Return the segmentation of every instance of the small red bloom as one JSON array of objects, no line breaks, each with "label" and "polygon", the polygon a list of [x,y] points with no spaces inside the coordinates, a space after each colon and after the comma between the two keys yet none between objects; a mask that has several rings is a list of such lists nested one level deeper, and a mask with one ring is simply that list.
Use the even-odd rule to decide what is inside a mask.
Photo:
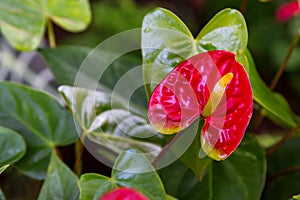
[{"label": "small red bloom", "polygon": [[172,134],[181,131],[189,126],[200,116],[206,120],[201,132],[201,140],[202,148],[206,154],[216,160],[221,160],[227,158],[237,147],[241,141],[251,117],[253,105],[252,90],[248,76],[243,67],[236,61],[233,53],[221,50],[216,50],[196,55],[183,62],[173,69],[161,82],[155,89],[150,97],[148,109],[148,116],[153,127],[160,132],[164,134]]},{"label": "small red bloom", "polygon": [[111,191],[103,195],[99,200],[148,200],[148,198],[144,196],[144,195],[137,191],[131,188],[127,188],[123,187],[124,188],[118,188]]},{"label": "small red bloom", "polygon": [[276,16],[278,21],[283,22],[287,21],[293,17],[300,14],[300,2],[299,4],[298,0],[294,0],[287,3],[285,3],[278,8],[276,12]]}]

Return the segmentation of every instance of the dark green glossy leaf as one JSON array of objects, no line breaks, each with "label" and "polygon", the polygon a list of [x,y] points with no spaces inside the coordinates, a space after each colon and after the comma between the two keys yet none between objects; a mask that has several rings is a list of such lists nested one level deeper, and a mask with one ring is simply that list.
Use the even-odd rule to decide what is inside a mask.
[{"label": "dark green glossy leaf", "polygon": [[49,48],[39,49],[39,52],[43,57],[47,65],[50,69],[55,77],[57,82],[61,85],[73,85],[75,81],[76,75],[80,67],[80,66],[91,50],[92,49],[84,47],[78,46],[66,46],[64,47],[58,47],[54,49]]},{"label": "dark green glossy leaf", "polygon": [[13,131],[9,129],[0,126],[0,145],[1,149],[0,154],[0,166],[3,166],[8,164],[12,164],[19,160],[25,153],[26,149],[25,143],[23,139],[20,135]]},{"label": "dark green glossy leaf", "polygon": [[101,175],[95,174],[89,173],[91,174],[85,174],[80,177],[79,184],[81,192],[80,197],[81,200],[97,200],[104,194],[109,191],[114,189],[117,186],[115,185],[114,185],[110,178]]},{"label": "dark green glossy leaf", "polygon": [[45,178],[47,168],[49,163],[52,150],[53,149],[45,145],[37,146],[34,144],[28,144],[26,153],[24,157],[18,162],[13,165],[20,171],[28,176],[29,176],[35,179],[39,179],[40,180]]},{"label": "dark green glossy leaf", "polygon": [[271,91],[263,81],[260,77],[257,71],[252,57],[249,51],[247,49],[246,54],[247,58],[249,62],[249,75],[252,86],[254,99],[257,103],[263,107],[268,117],[270,117],[272,120],[281,125],[291,128],[296,126],[296,123],[294,115],[286,101],[280,94],[271,92]]},{"label": "dark green glossy leaf", "polygon": [[42,39],[47,21],[50,19],[62,28],[72,32],[76,32],[84,30],[90,22],[91,18],[89,3],[87,0],[58,0],[49,2],[46,0],[35,1],[31,0],[26,1],[12,0],[2,0],[0,3],[0,26],[3,34],[12,45],[19,50],[32,50],[38,47]]},{"label": "dark green glossy leaf", "polygon": [[135,188],[142,192],[152,200],[164,200],[166,195],[162,184],[158,175],[155,171],[151,164],[144,154],[138,151],[130,150],[120,154],[113,167],[112,176],[116,182],[120,186],[125,186]]},{"label": "dark green glossy leaf", "polygon": [[216,49],[221,50],[225,50],[237,53],[242,53],[246,49],[248,40],[247,26],[244,19],[243,15],[238,11],[234,9],[229,9],[227,8],[216,14],[200,32],[196,39],[198,41],[197,46],[200,52]]},{"label": "dark green glossy leaf", "polygon": [[[160,146],[153,143],[142,141],[141,139],[152,137],[153,141],[159,141],[158,136],[153,137],[157,132],[150,126],[148,121],[144,117],[138,113],[131,112],[126,110],[126,105],[120,101],[116,102],[113,101],[111,94],[101,91],[94,91],[82,88],[66,86],[61,86],[59,90],[78,122],[82,130],[89,140],[106,147],[113,151],[116,155],[120,153],[124,150],[136,148],[144,152],[148,152],[153,157],[161,150]],[[140,110],[133,110],[138,112]]]},{"label": "dark green glossy leaf", "polygon": [[7,123],[8,127],[17,131],[24,137],[27,147],[27,151],[25,155],[16,165],[21,171],[34,178],[41,179],[44,177],[49,160],[51,151],[54,147],[59,146],[67,145],[77,140],[78,136],[74,125],[74,121],[71,114],[60,105],[58,101],[48,94],[30,88],[25,86],[9,82],[0,82],[0,108],[1,118]]},{"label": "dark green glossy leaf", "polygon": [[179,199],[187,199],[192,200],[205,199],[214,200],[212,199],[220,200],[224,199],[225,200],[229,199],[236,200],[242,199],[247,200],[251,200],[260,199],[261,194],[265,183],[266,169],[266,165],[264,151],[259,145],[256,140],[246,138],[234,153],[227,160],[220,162],[214,162],[208,169],[200,183],[195,175],[190,171],[183,177],[181,185],[179,189],[178,196]]},{"label": "dark green glossy leaf", "polygon": [[151,83],[145,86],[149,95],[151,92],[155,87],[172,69],[186,58],[196,53],[193,49],[194,42],[193,37],[189,30],[181,20],[175,15],[171,12],[165,9],[158,8],[153,11],[148,13],[144,18],[142,26],[142,43],[141,43],[143,59],[143,63],[144,79],[146,84]]},{"label": "dark green glossy leaf", "polygon": [[[290,169],[294,169],[299,168],[300,164],[300,157],[299,152],[300,138],[295,137],[286,141],[275,151],[268,157],[268,166],[269,178],[270,178],[265,191],[264,195],[264,199],[269,200],[274,199],[279,200],[288,199],[299,192],[299,184],[300,174],[299,170],[294,170],[296,171]],[[284,173],[279,176],[273,176],[284,171],[288,169],[291,170],[290,173]]]},{"label": "dark green glossy leaf", "polygon": [[56,151],[53,151],[51,157],[49,166],[47,172],[46,178],[44,182],[40,193],[38,199],[41,200],[58,200],[56,199],[65,200],[77,200],[79,197],[79,189],[77,185],[77,178],[75,174],[59,159],[55,152]]},{"label": "dark green glossy leaf", "polygon": [[39,139],[27,128],[23,125],[17,120],[12,118],[7,114],[0,110],[0,124],[22,134],[26,141],[26,153],[19,162],[15,163],[14,166],[27,175],[34,178],[39,179],[43,179],[45,175],[49,161],[51,152],[51,148],[44,144],[39,144]]},{"label": "dark green glossy leaf", "polygon": [[179,159],[197,175],[199,179],[202,179],[203,173],[207,166],[211,163],[212,159],[208,158],[205,153],[201,154],[202,153],[200,141],[200,132],[199,128],[201,128],[203,124],[203,121],[196,120],[193,124],[186,129],[173,136],[166,137],[168,143],[157,157],[153,163],[159,169],[175,161],[175,159]]},{"label": "dark green glossy leaf", "polygon": [[207,167],[211,164],[212,161],[213,160],[205,155],[202,157],[200,157],[201,148],[200,137],[200,130],[203,124],[203,121],[200,121],[200,123],[196,123],[194,124],[186,130],[184,134],[188,135],[190,138],[193,134],[195,136],[193,141],[192,143],[186,151],[180,158],[180,160],[194,172],[200,180],[202,179],[204,171],[205,171]]},{"label": "dark green glossy leaf", "polygon": [[[141,65],[141,58],[133,54],[120,55],[115,58],[112,63],[108,63],[115,54],[114,52],[107,52],[96,49],[93,50],[89,48],[78,46],[63,46],[53,49],[40,49],[39,51],[56,78],[60,85],[74,85],[76,82],[76,77],[87,77],[87,83],[100,83],[100,88],[104,89],[104,88],[113,90],[117,83],[122,77],[126,73],[133,68]],[[130,97],[136,103],[146,107],[147,103],[147,99],[144,90],[139,90],[136,96]],[[136,76],[133,78],[127,78],[126,86],[133,84],[134,86],[141,85],[137,83],[143,83],[142,76]],[[128,96],[129,93],[127,88],[118,90],[121,96]],[[89,56],[84,65],[82,66],[84,59]]]},{"label": "dark green glossy leaf", "polygon": [[[142,27],[142,44],[143,66],[145,83],[149,84],[146,88],[149,95],[158,83],[176,66],[181,62],[192,56],[205,51],[218,49],[231,51],[239,54],[243,54],[247,44],[248,35],[245,21],[242,15],[239,11],[232,9],[225,9],[221,11],[212,18],[209,23],[205,26],[195,40],[192,35],[184,23],[175,15],[169,11],[161,8],[157,8],[145,16]],[[241,63],[246,67],[247,63]],[[240,59],[240,61],[244,61],[244,59]]]},{"label": "dark green glossy leaf", "polygon": [[[166,192],[169,194],[177,197],[180,192],[179,187],[182,181],[182,179],[189,169],[188,169],[186,165],[184,165],[181,161],[177,160],[164,168],[160,169],[158,172],[165,188]],[[176,178],[174,178],[174,175],[176,175]]]},{"label": "dark green glossy leaf", "polygon": [[67,145],[75,141],[77,138],[76,132],[74,128],[74,122],[71,116],[59,103],[55,98],[43,92],[21,85],[10,82],[0,82],[0,91],[1,95],[0,100],[0,110],[19,122],[34,133],[35,136],[39,138],[39,141],[35,139],[34,143],[41,144],[45,144],[51,147],[62,145]]},{"label": "dark green glossy leaf", "polygon": [[[111,178],[96,174],[85,174],[81,176],[79,183],[81,191],[81,196],[80,196],[82,200],[91,200],[89,199],[97,200],[105,193],[117,187],[129,187],[137,189],[145,195],[152,200],[164,200],[166,196],[163,185],[162,184],[157,173],[143,153],[134,150],[130,150],[124,152],[119,155],[114,165]],[[170,196],[167,198],[172,199]]]}]

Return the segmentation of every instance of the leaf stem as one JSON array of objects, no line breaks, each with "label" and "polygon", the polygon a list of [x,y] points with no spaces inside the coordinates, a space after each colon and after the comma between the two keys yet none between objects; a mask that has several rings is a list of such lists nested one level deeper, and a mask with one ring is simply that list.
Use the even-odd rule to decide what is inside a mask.
[{"label": "leaf stem", "polygon": [[78,176],[80,176],[82,171],[82,162],[83,148],[83,144],[81,140],[79,139],[75,144],[75,158],[76,158],[73,171],[74,171],[74,173]]},{"label": "leaf stem", "polygon": [[162,158],[163,158],[165,154],[169,151],[172,146],[178,139],[183,133],[185,131],[180,131],[182,132],[178,132],[171,140],[167,145],[165,145],[161,152],[159,154],[152,163],[153,166],[156,167],[157,167],[157,166]]},{"label": "leaf stem", "polygon": [[248,1],[249,0],[243,0],[240,7],[240,10],[242,14],[245,14],[246,9]]},{"label": "leaf stem", "polygon": [[272,81],[269,86],[270,89],[273,90],[278,82],[283,73],[287,66],[288,62],[289,61],[294,50],[297,45],[298,41],[299,41],[300,35],[298,32],[293,39],[290,45],[290,47],[284,59],[284,60]]},{"label": "leaf stem", "polygon": [[209,166],[208,171],[208,179],[209,195],[209,199],[213,199],[213,163]]},{"label": "leaf stem", "polygon": [[279,177],[287,174],[300,171],[300,166],[296,166],[289,168],[278,172],[269,176],[267,182],[270,182]]},{"label": "leaf stem", "polygon": [[54,147],[54,150],[56,154],[60,159],[62,162],[63,160],[63,156],[61,152],[58,148],[59,147]]},{"label": "leaf stem", "polygon": [[76,141],[75,146],[75,162],[73,170],[76,175],[79,176],[81,175],[82,171],[82,161],[83,151],[84,147],[83,142],[85,138],[86,134],[83,133],[80,138],[80,139]]},{"label": "leaf stem", "polygon": [[49,44],[51,48],[55,48],[56,46],[56,42],[54,30],[52,21],[49,19],[47,21],[47,31]]},{"label": "leaf stem", "polygon": [[[283,62],[280,67],[275,76],[271,82],[269,86],[269,87],[272,92],[276,86],[279,80],[287,66],[288,62],[290,59],[294,50],[295,49],[300,38],[300,32],[296,34],[292,41],[290,45],[290,47],[285,57]],[[251,128],[252,132],[253,131],[259,126],[262,121],[264,117],[263,112],[263,107],[262,109],[261,105],[257,111],[257,115],[256,118],[253,123],[253,125]]]},{"label": "leaf stem", "polygon": [[297,131],[300,127],[300,122],[297,126],[292,129],[286,134],[280,139],[282,140],[280,140],[267,151],[266,155],[267,157],[271,155],[276,149],[280,147],[280,145],[288,139],[292,137]]}]

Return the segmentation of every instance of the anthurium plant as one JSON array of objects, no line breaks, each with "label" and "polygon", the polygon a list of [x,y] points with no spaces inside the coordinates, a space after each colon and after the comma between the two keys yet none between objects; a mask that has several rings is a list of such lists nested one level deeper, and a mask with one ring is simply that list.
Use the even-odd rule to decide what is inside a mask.
[{"label": "anthurium plant", "polygon": [[[17,173],[32,180],[37,180],[38,192],[32,197],[41,200],[175,200],[220,200],[299,199],[300,175],[299,137],[300,117],[295,114],[282,94],[273,91],[299,41],[300,32],[298,27],[282,65],[269,87],[259,75],[251,52],[248,47],[248,30],[245,18],[247,1],[243,1],[240,9],[226,8],[219,10],[207,23],[195,37],[181,19],[171,11],[160,7],[150,10],[143,18],[139,28],[114,35],[95,47],[57,45],[54,25],[67,31],[76,32],[85,30],[92,20],[92,7],[87,0],[32,1],[2,0],[0,4],[0,28],[4,37],[16,51],[31,51],[39,54],[53,74],[58,85],[57,92],[59,98],[25,85],[8,81],[0,81],[0,187],[0,200],[12,199],[5,179]],[[280,6],[276,14],[279,23],[286,23],[300,13],[299,1],[293,1]],[[257,128],[264,122],[264,118],[273,123],[282,134],[258,133]],[[86,156],[92,157],[103,166],[92,171]],[[49,47],[41,47],[45,31],[47,36]],[[11,187],[26,187],[15,182]],[[109,171],[103,169],[105,164]]]}]

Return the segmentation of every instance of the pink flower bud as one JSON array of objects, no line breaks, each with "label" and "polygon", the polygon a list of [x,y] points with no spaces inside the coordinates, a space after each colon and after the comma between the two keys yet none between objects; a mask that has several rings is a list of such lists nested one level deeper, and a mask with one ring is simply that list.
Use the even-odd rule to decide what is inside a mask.
[{"label": "pink flower bud", "polygon": [[278,21],[283,22],[287,21],[293,17],[300,14],[300,2],[299,4],[298,0],[294,0],[287,3],[282,4],[277,10],[276,13],[276,17]]},{"label": "pink flower bud", "polygon": [[150,200],[141,193],[134,189],[130,188],[120,187],[122,188],[113,189],[115,190],[110,191],[102,196],[99,200]]}]

